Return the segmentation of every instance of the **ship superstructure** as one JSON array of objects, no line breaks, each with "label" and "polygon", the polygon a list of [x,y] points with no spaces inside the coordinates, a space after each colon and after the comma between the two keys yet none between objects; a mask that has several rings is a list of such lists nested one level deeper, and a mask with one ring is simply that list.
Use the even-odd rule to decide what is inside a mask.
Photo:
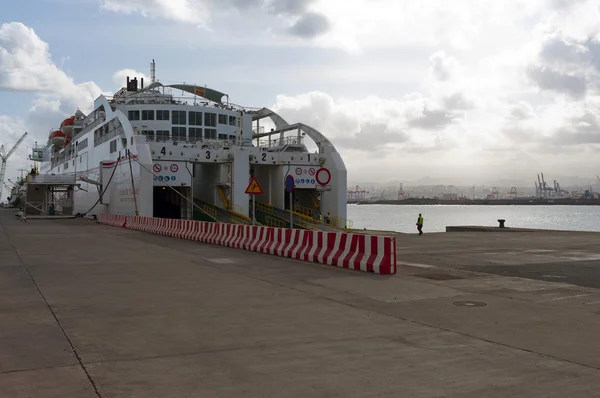
[{"label": "ship superstructure", "polygon": [[[264,192],[255,199],[261,204],[279,210],[292,208],[310,216],[326,215],[343,223],[346,217],[346,170],[343,160],[331,142],[317,130],[301,123],[290,124],[268,108],[246,108],[230,103],[228,95],[206,87],[187,84],[164,85],[154,78],[155,65],[153,60],[151,82],[145,87],[143,78],[127,77],[126,86],[110,97],[102,95],[95,100],[93,112],[86,114],[80,111],[63,121],[60,128],[50,132],[47,145],[33,149],[32,159],[41,162],[40,174],[34,178],[39,182],[64,179],[64,186],[68,187],[60,205],[63,210],[84,214],[121,214],[190,219],[194,216],[194,201],[251,218],[250,197],[245,191],[251,178],[255,177]],[[316,172],[321,168],[329,169],[330,180],[326,192],[317,192]],[[287,175],[292,175],[296,183],[291,199],[284,186]],[[44,212],[42,204],[49,201],[41,198],[27,198]],[[308,138],[317,150],[311,153],[305,144]],[[322,207],[318,199],[323,194]]]}]

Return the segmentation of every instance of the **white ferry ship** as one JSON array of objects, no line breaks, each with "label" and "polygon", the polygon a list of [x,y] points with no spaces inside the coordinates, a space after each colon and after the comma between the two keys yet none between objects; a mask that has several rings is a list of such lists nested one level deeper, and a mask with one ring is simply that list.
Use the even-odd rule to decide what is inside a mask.
[{"label": "white ferry ship", "polygon": [[[118,214],[190,219],[194,218],[196,208],[212,208],[252,218],[252,201],[246,191],[251,178],[255,177],[263,193],[254,197],[261,209],[272,209],[274,215],[293,206],[294,212],[316,219],[323,215],[335,225],[346,227],[346,205],[347,175],[344,162],[332,143],[320,132],[302,123],[291,124],[268,108],[246,108],[230,103],[228,95],[206,87],[187,84],[164,85],[155,79],[155,61],[151,65],[151,81],[144,87],[144,78],[127,77],[127,85],[111,97],[102,95],[95,100],[93,112],[86,115],[79,110],[50,133],[47,144],[33,148],[31,159],[40,163],[38,176],[28,176],[28,183],[46,186],[41,190],[27,189],[27,210],[44,214],[51,210],[66,214]],[[284,188],[287,175],[293,176],[295,185],[291,197]],[[317,149],[311,153],[307,145]],[[214,211],[211,218],[218,219]]]}]

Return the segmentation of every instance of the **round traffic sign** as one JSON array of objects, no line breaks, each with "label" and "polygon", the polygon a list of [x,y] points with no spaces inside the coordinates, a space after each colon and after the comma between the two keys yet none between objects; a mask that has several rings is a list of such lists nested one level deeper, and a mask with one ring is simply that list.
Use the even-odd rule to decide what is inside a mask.
[{"label": "round traffic sign", "polygon": [[160,172],[162,168],[160,164],[154,164],[153,167],[154,172]]},{"label": "round traffic sign", "polygon": [[300,168],[296,168],[295,172],[296,172],[297,175],[301,175],[302,173],[302,169]]},{"label": "round traffic sign", "polygon": [[285,188],[287,192],[292,192],[294,189],[295,185],[293,176],[289,175],[288,175],[285,180]]},{"label": "round traffic sign", "polygon": [[331,180],[331,175],[330,171],[326,168],[320,168],[316,173],[316,178],[317,182],[321,185],[328,185]]},{"label": "round traffic sign", "polygon": [[315,174],[315,170],[314,168],[310,168],[309,171],[310,176],[314,176]]},{"label": "round traffic sign", "polygon": [[178,165],[174,164],[173,163],[170,167],[170,171],[174,173],[178,171]]}]

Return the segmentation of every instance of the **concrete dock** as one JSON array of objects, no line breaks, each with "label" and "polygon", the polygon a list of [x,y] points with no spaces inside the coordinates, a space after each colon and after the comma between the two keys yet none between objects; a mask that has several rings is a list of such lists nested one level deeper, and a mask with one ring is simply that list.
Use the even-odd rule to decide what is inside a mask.
[{"label": "concrete dock", "polygon": [[36,220],[23,223],[15,219],[13,210],[0,210],[0,397],[358,397],[600,397],[600,234],[539,232],[488,233],[466,232],[397,236],[399,273],[385,277],[110,227],[83,220]]}]

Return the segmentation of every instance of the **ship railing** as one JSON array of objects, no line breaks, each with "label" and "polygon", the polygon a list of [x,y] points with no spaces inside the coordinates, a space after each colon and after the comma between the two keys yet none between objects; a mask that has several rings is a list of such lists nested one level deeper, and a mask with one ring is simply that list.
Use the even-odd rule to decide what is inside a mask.
[{"label": "ship railing", "polygon": [[313,217],[313,210],[307,207],[297,204],[295,204],[294,207],[294,212],[298,213],[311,218]]},{"label": "ship railing", "polygon": [[280,228],[287,228],[287,224],[288,225],[285,221],[271,217],[272,216],[266,216],[265,218],[265,222],[267,226],[271,227]]},{"label": "ship railing", "polygon": [[348,230],[353,228],[353,221],[347,219],[342,217],[336,216],[331,216],[329,217],[330,219],[331,225],[337,228],[345,229]]},{"label": "ship railing", "polygon": [[82,130],[73,138],[73,142],[74,141],[80,136],[88,132],[100,124],[106,121],[106,117],[99,117],[90,123],[84,126]]},{"label": "ship railing", "polygon": [[188,145],[192,148],[211,149],[227,149],[237,145],[235,141],[227,140],[212,139],[208,140],[204,139],[195,140],[181,140],[165,139],[161,139],[155,140],[150,136],[143,134],[139,135],[146,135],[148,142],[156,144],[165,143],[171,143],[175,146],[182,145]]},{"label": "ship railing", "polygon": [[117,130],[118,129],[113,129],[108,132],[108,133],[100,135],[99,136],[94,138],[94,145],[95,147],[111,139],[116,137],[118,135]]},{"label": "ship railing", "polygon": [[201,207],[204,211],[214,219],[217,220],[217,211],[213,208],[207,205],[205,205]]},{"label": "ship railing", "polygon": [[303,145],[304,141],[303,137],[292,136],[288,136],[281,139],[259,139],[259,147],[268,148],[274,148],[283,147],[287,145]]}]

